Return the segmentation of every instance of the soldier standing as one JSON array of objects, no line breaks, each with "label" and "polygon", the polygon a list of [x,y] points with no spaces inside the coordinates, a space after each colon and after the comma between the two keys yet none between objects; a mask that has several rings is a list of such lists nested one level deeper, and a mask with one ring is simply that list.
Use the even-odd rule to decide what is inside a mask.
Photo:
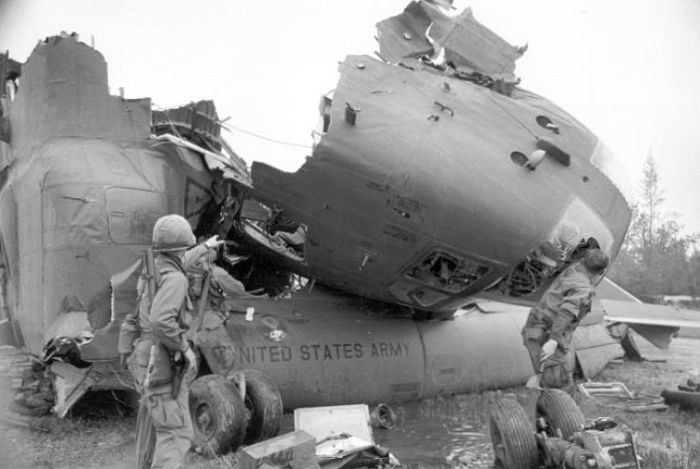
[{"label": "soldier standing", "polygon": [[529,353],[533,367],[539,379],[539,386],[547,388],[567,388],[573,384],[573,371],[568,364],[567,355],[570,349],[574,331],[583,318],[590,312],[596,282],[606,269],[609,261],[607,255],[598,249],[588,249],[581,261],[565,269],[554,281],[545,293],[539,303],[532,308],[522,331],[523,341]]},{"label": "soldier standing", "polygon": [[[183,467],[184,458],[191,445],[193,431],[188,404],[189,385],[197,372],[197,358],[185,334],[189,326],[187,313],[194,309],[187,295],[188,281],[185,273],[187,266],[197,260],[210,248],[214,248],[223,243],[215,237],[188,251],[197,242],[188,221],[179,215],[168,215],[156,220],[153,231],[153,250],[159,253],[155,261],[155,292],[149,292],[148,282],[141,278],[137,287],[139,296],[137,310],[134,316],[125,318],[120,336],[120,353],[129,355],[128,364],[134,377],[137,391],[142,395],[137,426],[137,466],[147,468],[152,453],[152,469],[174,469]],[[134,320],[138,320],[138,338],[133,345],[133,354],[129,349],[128,331]],[[155,448],[151,448],[153,435],[155,429]],[[178,368],[184,368],[183,376],[178,376]],[[182,382],[178,390],[177,382]]]}]

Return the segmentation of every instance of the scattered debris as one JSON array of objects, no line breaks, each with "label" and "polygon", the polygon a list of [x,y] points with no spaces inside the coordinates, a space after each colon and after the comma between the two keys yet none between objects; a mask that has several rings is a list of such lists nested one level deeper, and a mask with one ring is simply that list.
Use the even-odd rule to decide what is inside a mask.
[{"label": "scattered debris", "polygon": [[668,405],[664,404],[664,398],[644,393],[630,391],[624,383],[618,382],[602,383],[604,382],[593,382],[589,381],[578,385],[578,389],[587,397],[597,399],[601,404],[631,412],[664,411],[668,409]]},{"label": "scattered debris", "polygon": [[262,467],[278,468],[313,469],[319,468],[315,453],[316,441],[313,436],[301,429],[251,445],[243,447],[240,451],[239,463],[241,469],[256,469]]},{"label": "scattered debris", "polygon": [[666,389],[661,392],[661,396],[667,405],[677,404],[681,410],[700,411],[700,384],[692,379],[688,379],[686,384],[678,385],[678,390],[674,390]]},{"label": "scattered debris", "polygon": [[579,390],[587,397],[603,396],[610,397],[614,397],[633,398],[633,393],[628,389],[624,383],[616,382],[605,383],[601,382],[591,382],[589,381],[578,385]]},{"label": "scattered debris", "polygon": [[370,425],[375,428],[394,429],[397,423],[397,415],[387,404],[379,403],[370,414]]},{"label": "scattered debris", "polygon": [[349,468],[354,467],[358,468],[363,467],[384,467],[385,463],[393,467],[399,464],[398,460],[391,454],[387,448],[375,445],[347,434],[343,434],[336,437],[329,438],[325,441],[319,443],[316,448],[316,454],[323,469],[337,469],[341,467]]},{"label": "scattered debris", "polygon": [[322,442],[328,438],[348,434],[373,444],[374,440],[369,423],[370,419],[368,406],[364,404],[348,405],[306,408],[299,408],[294,411],[294,429],[303,430],[315,437],[317,442]]},{"label": "scattered debris", "polygon": [[[400,463],[391,455],[388,449],[376,445],[374,439],[370,425],[371,420],[367,405],[350,405],[295,409],[294,415],[295,429],[304,430],[315,437],[318,442],[316,446],[316,456],[320,464],[326,469],[337,469],[341,467],[383,467],[386,463],[392,466]],[[396,415],[386,404],[379,404],[372,413],[373,419],[377,425],[395,425]]]}]

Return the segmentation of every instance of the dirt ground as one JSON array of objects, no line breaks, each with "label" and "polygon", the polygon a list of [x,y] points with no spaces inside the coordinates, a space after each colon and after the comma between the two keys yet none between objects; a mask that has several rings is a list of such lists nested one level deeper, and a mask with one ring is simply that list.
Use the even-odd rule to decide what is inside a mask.
[{"label": "dirt ground", "polygon": [[[23,418],[7,411],[6,405],[12,398],[10,387],[13,377],[13,363],[23,360],[16,350],[1,347],[0,355],[0,469],[51,468],[121,469],[133,467],[135,415],[125,401],[127,396],[103,392],[90,394],[73,409],[69,418]],[[505,390],[431,399],[393,406],[400,418],[396,430],[375,430],[376,441],[389,447],[406,468],[490,468],[493,460],[488,436],[488,419],[490,403],[505,395],[515,396],[532,415],[537,394],[523,387]],[[586,417],[609,416],[633,428],[638,451],[645,469],[700,469],[700,420],[697,415],[673,408],[663,412],[631,413],[579,396],[578,400]],[[630,389],[658,395],[663,388],[674,388],[690,377],[698,378],[700,374],[700,339],[678,338],[673,341],[670,351],[662,352],[648,345],[641,344],[646,355],[664,358],[667,362],[627,362],[609,365],[596,380],[624,382]],[[238,467],[236,454],[210,461],[193,454],[189,456],[187,467],[205,469]],[[285,428],[291,430],[291,417],[285,416]]]}]

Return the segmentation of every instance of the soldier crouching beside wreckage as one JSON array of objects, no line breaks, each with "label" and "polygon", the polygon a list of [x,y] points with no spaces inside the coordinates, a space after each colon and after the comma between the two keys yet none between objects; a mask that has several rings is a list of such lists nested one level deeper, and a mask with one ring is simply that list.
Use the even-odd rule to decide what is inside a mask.
[{"label": "soldier crouching beside wreckage", "polygon": [[574,331],[583,318],[590,312],[596,280],[604,273],[609,261],[607,255],[598,249],[588,249],[581,261],[565,269],[554,281],[545,293],[539,303],[532,308],[522,331],[523,341],[529,353],[537,378],[536,382],[528,382],[529,387],[562,388],[570,390],[574,383],[572,370],[567,359]]},{"label": "soldier crouching beside wreckage", "polygon": [[128,356],[127,362],[141,397],[137,427],[137,468],[182,468],[184,457],[191,445],[193,431],[188,404],[189,385],[197,373],[196,356],[186,336],[188,325],[188,313],[194,309],[187,293],[188,289],[187,268],[210,249],[222,244],[214,237],[188,251],[195,244],[196,240],[189,223],[180,215],[169,215],[159,218],[153,228],[153,250],[159,253],[150,270],[147,260],[137,287],[138,301],[136,312],[125,319],[120,332],[119,350],[123,357]]}]

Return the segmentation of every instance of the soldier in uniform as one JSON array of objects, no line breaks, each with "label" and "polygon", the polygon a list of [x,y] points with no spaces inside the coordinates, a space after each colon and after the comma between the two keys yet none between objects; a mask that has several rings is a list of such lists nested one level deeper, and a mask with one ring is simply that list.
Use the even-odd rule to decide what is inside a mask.
[{"label": "soldier in uniform", "polygon": [[583,318],[590,312],[595,283],[607,268],[609,260],[606,254],[598,249],[590,249],[585,252],[583,259],[564,270],[555,280],[543,296],[539,303],[532,308],[522,331],[523,341],[529,353],[533,367],[539,379],[539,386],[547,388],[567,388],[573,384],[573,372],[567,359],[574,331]]},{"label": "soldier in uniform", "polygon": [[[232,276],[224,269],[215,264],[217,257],[217,251],[210,251],[198,258],[187,272],[189,280],[189,292],[191,299],[199,304],[206,301],[201,307],[200,313],[204,316],[196,319],[201,327],[194,328],[193,340],[205,358],[212,372],[219,375],[226,376],[234,370],[238,358],[237,347],[225,326],[229,301],[264,298],[268,295],[253,295],[246,291],[244,285]],[[208,291],[205,299],[203,294],[204,284],[208,283]],[[205,275],[209,275],[209,281],[205,281]]]},{"label": "soldier in uniform", "polygon": [[[194,309],[187,294],[188,284],[186,269],[210,248],[214,248],[223,243],[214,237],[188,251],[196,240],[189,223],[180,215],[168,215],[156,220],[153,231],[153,248],[158,254],[155,260],[156,291],[148,293],[148,283],[142,276],[137,284],[138,304],[136,312],[125,319],[121,328],[119,350],[122,357],[128,356],[127,362],[134,378],[137,391],[142,395],[137,426],[137,466],[147,469],[152,454],[152,469],[174,469],[183,467],[184,457],[191,445],[193,431],[188,404],[189,384],[197,372],[196,356],[186,336],[188,325],[188,313]],[[184,377],[176,376],[176,365],[179,361],[184,367]],[[155,433],[155,448],[151,448],[153,433]],[[176,389],[175,382],[180,379],[182,384]],[[132,341],[135,334],[138,338]]]}]

